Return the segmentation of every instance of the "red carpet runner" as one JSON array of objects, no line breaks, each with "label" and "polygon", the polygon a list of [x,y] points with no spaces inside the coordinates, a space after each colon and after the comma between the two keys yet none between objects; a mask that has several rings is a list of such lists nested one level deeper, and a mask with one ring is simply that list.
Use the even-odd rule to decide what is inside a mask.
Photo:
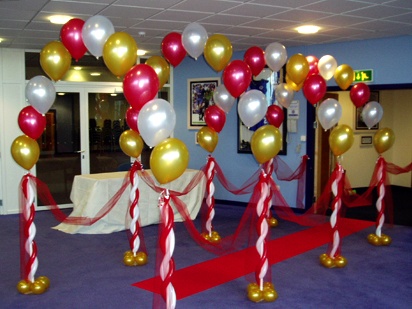
[{"label": "red carpet runner", "polygon": [[[214,287],[225,283],[255,271],[255,263],[245,263],[246,258],[254,256],[256,250],[254,246],[246,249],[181,269],[174,272],[172,281],[176,292],[177,299],[181,299]],[[282,261],[329,243],[331,239],[330,224],[326,223],[303,231],[297,232],[281,238],[272,240],[268,242],[268,258],[271,265]],[[374,225],[374,222],[341,218],[341,227],[340,234],[342,238]],[[133,284],[133,286],[157,293],[160,293],[160,277],[152,278]]]}]

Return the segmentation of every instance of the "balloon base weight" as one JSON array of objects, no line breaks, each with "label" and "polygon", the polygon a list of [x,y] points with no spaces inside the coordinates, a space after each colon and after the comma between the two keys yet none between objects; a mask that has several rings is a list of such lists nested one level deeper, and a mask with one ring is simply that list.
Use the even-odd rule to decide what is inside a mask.
[{"label": "balloon base weight", "polygon": [[126,266],[141,266],[147,264],[148,260],[147,254],[144,252],[138,252],[135,254],[134,255],[133,251],[129,250],[124,253],[123,262]]},{"label": "balloon base weight", "polygon": [[382,236],[379,236],[375,234],[369,234],[367,238],[368,242],[373,245],[378,246],[387,246],[391,244],[392,240],[390,236],[383,234],[380,235]]},{"label": "balloon base weight", "polygon": [[203,233],[201,234],[203,238],[212,243],[219,243],[221,240],[221,238],[218,232],[214,231],[212,231],[211,234],[207,233]]},{"label": "balloon base weight", "polygon": [[271,218],[267,218],[267,222],[269,226],[273,228],[278,226],[279,223],[277,219],[273,217],[269,217]]},{"label": "balloon base weight", "polygon": [[320,264],[327,268],[333,268],[337,267],[338,268],[342,268],[346,266],[347,264],[347,260],[345,257],[341,256],[337,256],[333,258],[328,255],[328,254],[325,253],[320,256]]},{"label": "balloon base weight", "polygon": [[271,302],[275,301],[278,297],[278,295],[274,288],[273,284],[269,282],[265,282],[263,286],[263,290],[260,289],[258,284],[257,283],[253,283],[249,284],[247,288],[247,292],[249,300],[250,300],[257,303],[263,301],[267,302]]},{"label": "balloon base weight", "polygon": [[22,294],[42,294],[47,291],[50,285],[50,280],[45,276],[40,276],[33,282],[26,280],[22,280],[18,282],[17,286],[17,290]]}]

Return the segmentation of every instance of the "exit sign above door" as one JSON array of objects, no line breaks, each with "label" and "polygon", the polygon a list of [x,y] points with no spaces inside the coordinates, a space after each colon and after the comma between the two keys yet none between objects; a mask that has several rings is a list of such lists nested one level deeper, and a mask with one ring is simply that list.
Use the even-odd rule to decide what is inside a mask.
[{"label": "exit sign above door", "polygon": [[373,71],[372,69],[369,69],[365,70],[354,70],[355,76],[355,82],[372,82],[373,80]]}]

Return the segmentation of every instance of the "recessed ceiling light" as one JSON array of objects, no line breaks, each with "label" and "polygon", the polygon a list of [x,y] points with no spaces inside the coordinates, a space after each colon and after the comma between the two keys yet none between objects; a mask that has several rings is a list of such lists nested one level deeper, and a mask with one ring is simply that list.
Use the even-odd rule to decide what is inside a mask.
[{"label": "recessed ceiling light", "polygon": [[99,72],[93,72],[89,74],[92,76],[99,76],[102,74]]},{"label": "recessed ceiling light", "polygon": [[66,15],[53,15],[49,17],[49,21],[54,24],[64,24],[68,22],[69,20],[73,18],[73,17]]},{"label": "recessed ceiling light", "polygon": [[137,51],[137,55],[140,56],[146,55],[145,54],[149,51],[139,49]]},{"label": "recessed ceiling light", "polygon": [[317,26],[313,25],[305,25],[295,28],[299,33],[304,34],[313,34],[318,32],[321,28]]},{"label": "recessed ceiling light", "polygon": [[74,66],[76,67],[73,67],[73,69],[78,71],[82,70],[82,67],[78,66]]},{"label": "recessed ceiling light", "polygon": [[64,92],[58,92],[57,95],[62,96],[66,95],[65,94]]}]

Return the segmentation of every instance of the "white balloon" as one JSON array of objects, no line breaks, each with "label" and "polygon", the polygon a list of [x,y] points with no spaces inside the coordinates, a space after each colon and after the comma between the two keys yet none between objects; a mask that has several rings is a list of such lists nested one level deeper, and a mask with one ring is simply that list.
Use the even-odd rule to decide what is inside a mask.
[{"label": "white balloon", "polygon": [[265,59],[266,63],[269,67],[271,69],[275,72],[279,71],[287,61],[287,52],[285,46],[279,43],[275,42],[268,45],[265,50]]},{"label": "white balloon", "polygon": [[329,98],[328,98],[321,103],[318,108],[317,111],[318,120],[324,129],[327,130],[332,127],[338,123],[342,116],[342,108],[340,104],[337,100]]},{"label": "white balloon", "polygon": [[238,105],[238,113],[240,118],[245,126],[249,127],[253,126],[263,119],[266,114],[268,106],[267,100],[265,95],[261,91],[254,89],[252,89],[243,94],[240,98]]},{"label": "white balloon", "polygon": [[153,147],[162,141],[170,136],[174,129],[176,122],[176,117],[175,112],[173,108],[170,103],[163,99],[156,98],[146,103],[142,108],[139,113],[137,123],[138,121],[138,128],[141,136],[148,146]]},{"label": "white balloon", "polygon": [[333,56],[329,55],[325,55],[320,58],[318,62],[318,66],[319,74],[326,80],[328,80],[332,78],[337,68],[337,62]]},{"label": "white balloon", "polygon": [[30,105],[38,111],[39,113],[44,114],[48,111],[53,104],[55,100],[56,96],[56,91],[54,85],[51,80],[44,76],[39,75],[34,77],[30,79],[25,88],[25,95]]},{"label": "white balloon", "polygon": [[383,110],[382,105],[375,101],[371,101],[366,104],[363,108],[361,114],[362,119],[365,123],[369,129],[371,128],[378,123],[379,123],[383,116]]},{"label": "white balloon", "polygon": [[280,104],[284,107],[287,108],[291,105],[290,104],[294,97],[294,92],[292,88],[287,84],[286,83],[282,83],[278,85],[277,85],[275,89],[275,98],[278,102]]},{"label": "white balloon", "polygon": [[182,44],[187,53],[196,60],[203,52],[206,43],[208,38],[208,34],[203,26],[197,23],[191,23],[186,26],[182,33]]},{"label": "white balloon", "polygon": [[233,105],[235,101],[235,97],[232,96],[223,84],[220,84],[214,91],[213,96],[213,100],[217,106],[218,106],[228,114]]},{"label": "white balloon", "polygon": [[96,15],[87,19],[83,26],[82,31],[82,36],[83,42],[86,47],[90,53],[96,57],[100,57],[103,53],[103,49],[104,45],[107,40],[115,31],[114,27],[110,20],[104,16]]}]

